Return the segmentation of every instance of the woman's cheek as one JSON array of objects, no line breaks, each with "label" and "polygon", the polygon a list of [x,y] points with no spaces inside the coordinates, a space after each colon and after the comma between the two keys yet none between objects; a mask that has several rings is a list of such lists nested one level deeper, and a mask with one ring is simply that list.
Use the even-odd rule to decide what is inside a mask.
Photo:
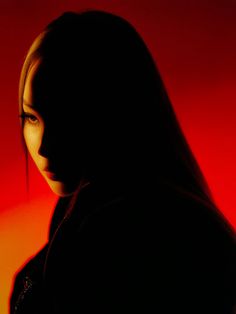
[{"label": "woman's cheek", "polygon": [[34,160],[37,155],[39,150],[40,142],[41,144],[40,137],[41,137],[40,135],[41,133],[39,129],[35,129],[37,128],[31,126],[25,125],[24,128],[24,133],[23,131],[26,146],[29,152]]}]

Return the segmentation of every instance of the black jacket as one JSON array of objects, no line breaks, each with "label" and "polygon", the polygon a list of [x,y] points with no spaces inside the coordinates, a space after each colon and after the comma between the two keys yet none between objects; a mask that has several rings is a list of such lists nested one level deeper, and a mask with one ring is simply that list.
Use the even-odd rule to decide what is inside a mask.
[{"label": "black jacket", "polygon": [[71,211],[67,211],[70,197],[59,199],[51,224],[49,240],[45,247],[28,262],[16,275],[14,289],[11,299],[11,314],[25,314],[48,313],[52,314],[81,313],[171,313],[184,313],[231,314],[236,313],[236,251],[234,234],[222,217],[210,205],[199,198],[170,186],[160,186],[158,191],[150,191],[144,194],[135,192],[127,194],[107,193],[88,186],[81,191]]}]

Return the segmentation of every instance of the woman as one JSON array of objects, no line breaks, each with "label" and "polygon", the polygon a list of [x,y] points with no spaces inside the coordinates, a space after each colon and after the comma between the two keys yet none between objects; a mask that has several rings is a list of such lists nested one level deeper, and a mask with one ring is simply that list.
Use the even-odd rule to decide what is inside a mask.
[{"label": "woman", "polygon": [[216,207],[201,171],[182,133],[154,62],[145,44],[132,26],[122,18],[109,13],[98,11],[87,11],[80,13],[67,12],[50,23],[33,43],[25,59],[20,80],[19,97],[23,139],[27,156],[27,151],[52,190],[59,198],[51,223],[48,242],[17,274],[11,299],[11,313],[91,313],[95,312],[110,313],[136,312],[147,313],[211,313],[233,314],[235,308],[236,284],[235,262],[236,258],[234,232]]}]

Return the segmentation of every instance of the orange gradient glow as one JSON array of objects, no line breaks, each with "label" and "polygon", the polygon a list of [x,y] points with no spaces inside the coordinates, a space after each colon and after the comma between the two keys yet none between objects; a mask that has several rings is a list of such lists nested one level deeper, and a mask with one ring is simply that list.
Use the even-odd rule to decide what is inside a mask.
[{"label": "orange gradient glow", "polygon": [[48,228],[48,221],[50,220],[52,212],[50,212],[49,208],[53,208],[55,204],[55,197],[49,194],[42,194],[40,197],[26,203],[20,204],[13,208],[7,210],[1,214],[0,227],[0,249],[2,258],[0,260],[1,283],[0,290],[1,301],[0,305],[1,309],[1,313],[7,313],[9,292],[11,291],[14,274],[19,267],[27,262],[31,256],[35,254],[44,244],[47,240]]}]

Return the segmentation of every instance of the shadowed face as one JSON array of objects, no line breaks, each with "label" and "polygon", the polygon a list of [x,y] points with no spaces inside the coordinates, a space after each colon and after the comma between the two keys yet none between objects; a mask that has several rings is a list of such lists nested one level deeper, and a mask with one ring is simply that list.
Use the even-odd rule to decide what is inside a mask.
[{"label": "shadowed face", "polygon": [[59,77],[57,73],[53,73],[40,64],[40,62],[36,62],[31,68],[26,79],[23,95],[23,115],[24,119],[23,134],[27,148],[38,169],[54,193],[60,196],[66,196],[73,193],[83,178],[84,170],[81,162],[82,150],[79,149],[81,146],[79,141],[80,127],[77,115],[77,107],[70,102],[77,101],[71,97],[70,90],[65,86],[68,86],[68,78],[64,79]]}]

